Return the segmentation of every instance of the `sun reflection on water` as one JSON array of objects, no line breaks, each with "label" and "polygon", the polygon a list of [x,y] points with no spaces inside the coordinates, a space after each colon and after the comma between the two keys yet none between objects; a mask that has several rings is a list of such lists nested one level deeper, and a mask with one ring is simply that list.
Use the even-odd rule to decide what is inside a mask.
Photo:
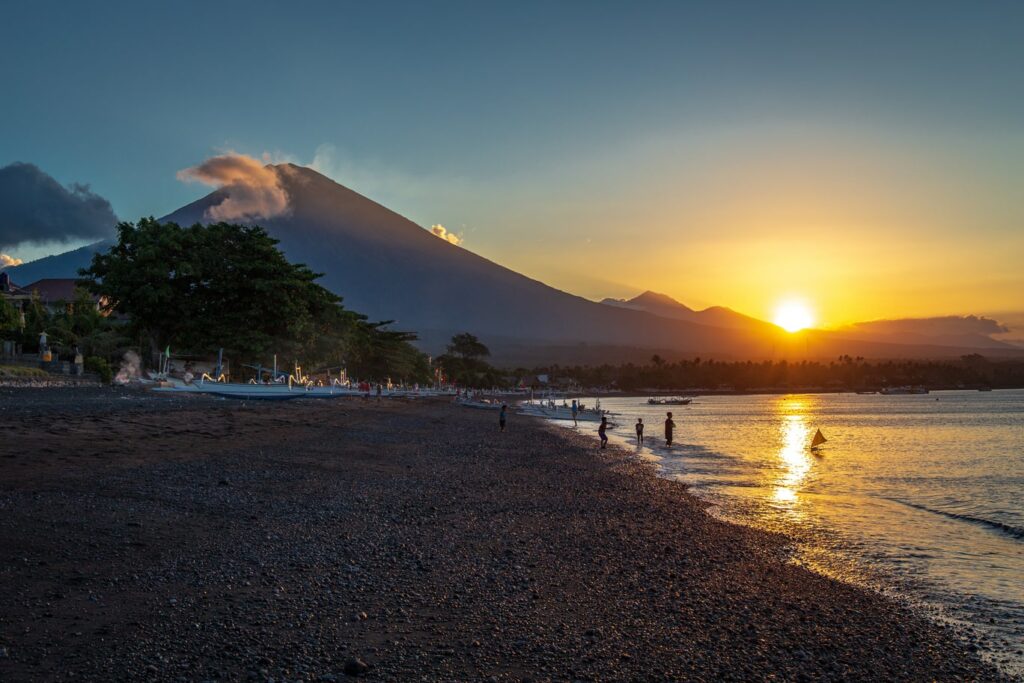
[{"label": "sun reflection on water", "polygon": [[791,508],[798,502],[798,493],[812,465],[807,449],[810,432],[806,414],[807,405],[804,401],[797,399],[778,403],[781,414],[781,445],[778,455],[780,463],[780,478],[776,481],[773,497],[775,502]]}]

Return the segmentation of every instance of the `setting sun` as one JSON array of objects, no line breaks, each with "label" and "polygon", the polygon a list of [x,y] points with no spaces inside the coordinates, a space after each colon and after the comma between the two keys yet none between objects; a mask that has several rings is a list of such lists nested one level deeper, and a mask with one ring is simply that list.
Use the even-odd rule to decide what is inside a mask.
[{"label": "setting sun", "polygon": [[811,311],[805,304],[797,301],[785,301],[777,309],[774,319],[774,323],[789,332],[796,332],[811,326],[814,321]]}]

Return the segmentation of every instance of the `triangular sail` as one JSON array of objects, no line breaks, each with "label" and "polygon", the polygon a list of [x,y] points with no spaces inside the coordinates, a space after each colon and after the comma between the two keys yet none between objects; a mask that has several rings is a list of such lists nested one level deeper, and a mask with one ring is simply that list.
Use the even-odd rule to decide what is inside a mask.
[{"label": "triangular sail", "polygon": [[822,433],[820,429],[818,429],[815,434],[812,440],[811,444],[811,448],[815,448],[826,442],[827,440]]}]

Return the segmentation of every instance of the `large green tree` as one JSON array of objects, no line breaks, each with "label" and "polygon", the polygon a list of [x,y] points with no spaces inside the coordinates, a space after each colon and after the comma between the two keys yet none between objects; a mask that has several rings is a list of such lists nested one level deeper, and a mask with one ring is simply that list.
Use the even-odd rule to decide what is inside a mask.
[{"label": "large green tree", "polygon": [[[90,267],[80,272],[87,287],[102,299],[109,310],[129,317],[136,332],[158,350],[168,345],[198,353],[211,353],[222,347],[236,362],[261,361],[270,353],[300,360],[305,367],[363,365],[365,376],[426,380],[428,373],[404,374],[420,354],[409,343],[413,336],[385,330],[342,306],[340,297],[314,282],[320,276],[304,265],[290,263],[272,238],[261,227],[222,223],[185,227],[148,218],[118,225],[118,243],[107,252],[95,256]],[[364,360],[383,356],[379,363]]]},{"label": "large green tree", "polygon": [[447,377],[458,384],[465,386],[479,388],[487,388],[504,385],[504,379],[498,371],[483,359],[491,354],[489,350],[475,335],[468,333],[461,333],[453,336],[447,347],[447,352],[437,358],[435,362],[440,366]]},{"label": "large green tree", "polygon": [[0,333],[6,333],[11,336],[20,330],[20,316],[18,311],[13,304],[9,303],[6,298],[0,296]]},{"label": "large green tree", "polygon": [[481,359],[490,355],[490,350],[474,335],[468,332],[454,335],[447,347],[447,354],[455,356],[464,359],[474,360]]}]

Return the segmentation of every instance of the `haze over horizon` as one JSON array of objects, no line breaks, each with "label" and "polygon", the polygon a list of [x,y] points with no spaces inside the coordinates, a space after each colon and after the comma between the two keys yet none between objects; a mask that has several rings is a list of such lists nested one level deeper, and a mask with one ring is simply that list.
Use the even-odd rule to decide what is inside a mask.
[{"label": "haze over horizon", "polygon": [[[783,10],[743,3],[690,6],[657,3],[631,8],[596,8],[590,4],[490,6],[454,3],[383,10],[310,4],[297,11],[251,4],[203,7],[201,22],[187,12],[113,3],[102,8],[13,6],[0,35],[7,128],[0,163],[31,162],[62,184],[85,182],[122,220],[169,213],[209,191],[175,181],[175,174],[227,149],[266,161],[303,163],[425,226],[442,225],[472,251],[548,284],[593,299],[631,297],[645,290],[663,292],[697,309],[720,304],[768,321],[785,299],[803,300],[820,327],[874,319],[976,314],[1023,322],[1024,207],[1017,196],[1024,173],[1024,49],[1017,35],[1024,11],[1015,3],[931,6],[925,15],[909,4],[841,8],[792,3]],[[40,244],[10,230],[1,214],[0,251],[25,261],[95,240],[93,233],[50,235]]]}]

